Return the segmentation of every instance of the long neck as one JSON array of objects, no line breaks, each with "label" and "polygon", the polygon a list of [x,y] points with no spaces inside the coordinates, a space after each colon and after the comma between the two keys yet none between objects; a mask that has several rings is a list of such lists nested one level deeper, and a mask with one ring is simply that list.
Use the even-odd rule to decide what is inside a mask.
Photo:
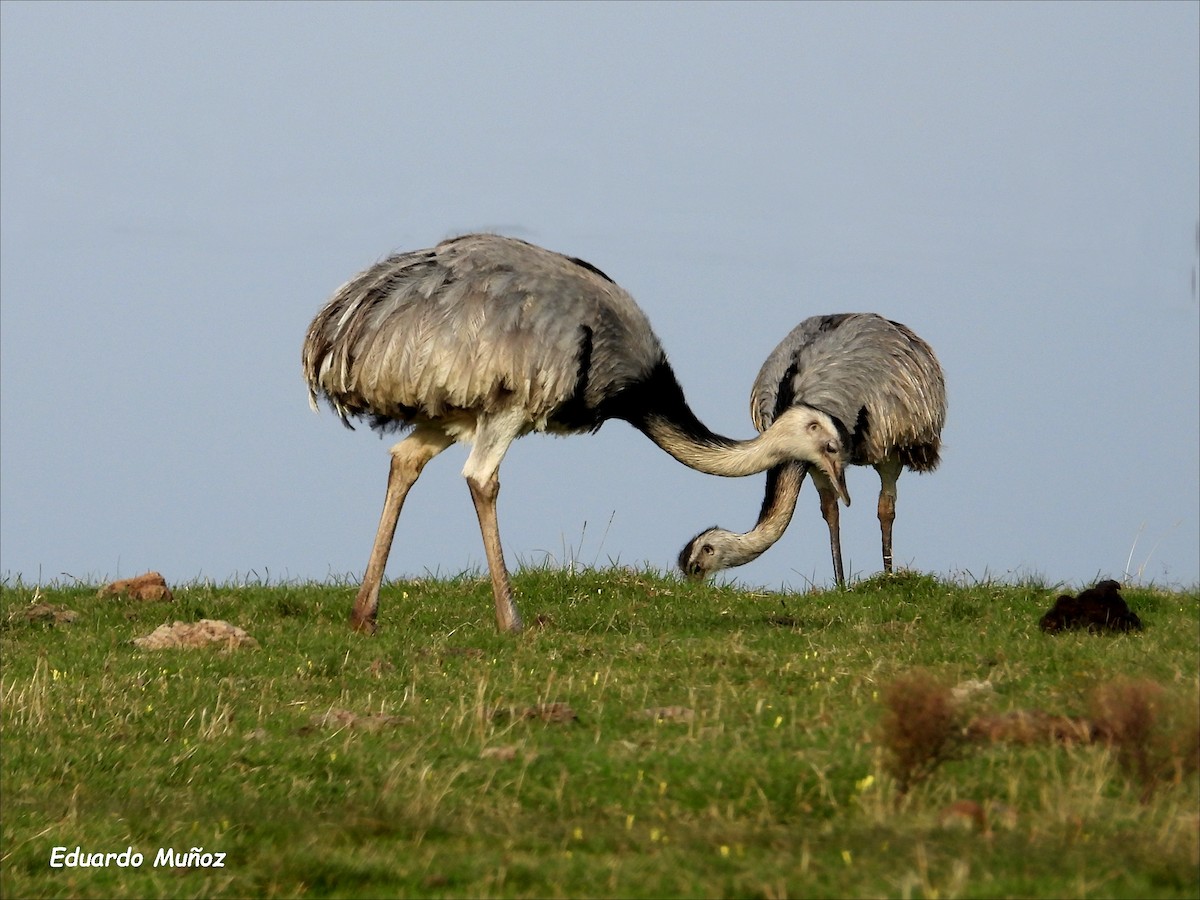
[{"label": "long neck", "polygon": [[724,566],[731,567],[745,565],[758,557],[779,540],[793,517],[801,487],[808,470],[808,463],[792,462],[770,469],[767,474],[764,498],[757,522],[752,530],[744,534],[728,533],[724,549]]},{"label": "long neck", "polygon": [[677,417],[668,418],[652,414],[642,421],[633,423],[658,446],[684,465],[710,475],[738,477],[756,474],[779,464],[790,457],[780,431],[767,431],[753,439],[744,441],[734,440],[712,432],[692,415],[689,423]]},{"label": "long neck", "polygon": [[773,427],[750,440],[735,440],[713,432],[699,420],[691,410],[669,366],[664,359],[648,379],[623,398],[622,409],[613,413],[630,422],[659,447],[686,466],[711,475],[738,477],[759,473],[794,457],[794,440],[789,441],[785,427]]}]

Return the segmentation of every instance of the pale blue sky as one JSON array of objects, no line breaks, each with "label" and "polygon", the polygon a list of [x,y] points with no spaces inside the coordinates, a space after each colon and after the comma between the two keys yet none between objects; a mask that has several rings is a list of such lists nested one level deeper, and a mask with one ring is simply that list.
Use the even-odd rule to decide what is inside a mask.
[{"label": "pale blue sky", "polygon": [[[1193,585],[1200,581],[1200,307],[1194,287],[1200,195],[1200,3],[1008,4],[455,4],[5,3],[0,14],[0,575],[26,581],[127,576],[154,567],[173,582],[261,575],[301,579],[362,575],[382,502],[389,442],[308,410],[298,359],[309,320],[342,281],[385,254],[471,230],[499,230],[593,262],[628,289],[648,313],[699,416],[729,436],[750,436],[749,387],[768,351],[805,316],[873,310],[907,324],[933,344],[945,367],[951,400],[940,471],[901,478],[895,544],[897,563],[952,577],[1040,578],[1077,586],[1130,569],[1144,582]],[[502,466],[501,527],[510,563],[621,563],[670,570],[681,545],[703,526],[750,527],[761,501],[762,477],[723,481],[682,468],[623,422],[588,437],[522,439]],[[466,452],[453,449],[427,468],[401,517],[390,577],[485,567],[474,511],[459,474]],[[808,485],[793,524],[776,548],[731,576],[749,585],[798,588],[831,582],[827,533]],[[852,573],[880,569],[875,473],[852,469],[842,545]]]}]

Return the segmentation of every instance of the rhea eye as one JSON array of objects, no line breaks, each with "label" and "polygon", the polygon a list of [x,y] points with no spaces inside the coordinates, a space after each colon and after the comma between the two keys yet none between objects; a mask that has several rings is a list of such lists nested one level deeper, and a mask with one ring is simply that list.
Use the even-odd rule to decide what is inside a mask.
[{"label": "rhea eye", "polygon": [[810,422],[807,426],[808,431],[815,433],[819,428],[819,424],[816,422]]},{"label": "rhea eye", "polygon": [[711,544],[707,544],[707,543],[702,546],[701,551],[704,555],[712,555],[714,552],[714,548]]}]

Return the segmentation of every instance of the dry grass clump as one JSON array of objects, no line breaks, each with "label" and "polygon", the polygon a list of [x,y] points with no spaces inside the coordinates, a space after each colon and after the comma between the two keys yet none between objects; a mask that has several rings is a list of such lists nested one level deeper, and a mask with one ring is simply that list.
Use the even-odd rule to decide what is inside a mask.
[{"label": "dry grass clump", "polygon": [[898,677],[885,689],[884,698],[885,709],[881,724],[881,742],[887,753],[887,770],[897,780],[898,790],[902,796],[914,785],[930,775],[942,762],[956,757],[962,745],[964,730],[960,712],[950,688],[924,669],[916,669]]},{"label": "dry grass clump", "polygon": [[1098,737],[1110,744],[1122,769],[1142,785],[1144,801],[1162,784],[1179,784],[1187,774],[1200,770],[1200,716],[1193,705],[1186,709],[1179,703],[1171,703],[1161,685],[1149,680],[1118,679],[1098,686],[1091,696],[1091,710]]},{"label": "dry grass clump", "polygon": [[1003,713],[983,712],[969,717],[960,696],[926,670],[915,669],[894,679],[885,689],[879,740],[886,753],[886,769],[896,780],[901,797],[944,762],[961,756],[967,746],[1002,743],[1018,745],[1049,744],[1067,745],[1106,744],[1111,748],[1122,771],[1141,786],[1145,802],[1160,786],[1181,784],[1187,776],[1200,770],[1200,713],[1195,704],[1170,695],[1161,685],[1149,680],[1117,679],[1102,684],[1093,691],[1088,716],[1066,716],[1035,709],[1021,709]]}]

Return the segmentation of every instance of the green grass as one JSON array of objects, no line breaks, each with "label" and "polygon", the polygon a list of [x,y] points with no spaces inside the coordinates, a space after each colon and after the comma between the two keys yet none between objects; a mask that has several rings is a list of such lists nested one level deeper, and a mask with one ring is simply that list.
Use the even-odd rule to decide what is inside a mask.
[{"label": "green grass", "polygon": [[[1057,592],[1039,584],[953,583],[915,574],[867,580],[845,590],[780,595],[685,583],[645,571],[525,571],[513,579],[528,629],[516,639],[495,634],[489,582],[475,577],[397,582],[384,586],[379,634],[368,639],[348,632],[353,585],[183,586],[171,604],[96,597],[96,586],[37,588],[11,582],[0,590],[2,742],[0,885],[4,897],[595,896],[1195,897],[1200,894],[1200,785],[1188,755],[1200,690],[1200,598],[1195,591],[1123,590],[1147,628],[1136,635],[1042,634],[1036,623]],[[1096,691],[1120,679],[1153,680],[1163,691],[1153,731],[1144,733],[1161,763],[1151,781],[1104,744],[973,743],[900,792],[881,727],[889,685],[916,669],[945,684],[988,682],[970,709],[1090,716]],[[167,621],[223,618],[256,637],[260,649],[140,650],[128,642]],[[93,852],[140,851],[140,868],[50,868],[57,846]],[[222,869],[153,867],[160,847],[226,852]],[[944,821],[946,807],[968,799],[989,812],[984,829]],[[76,611],[71,623],[31,622],[23,613],[36,600]],[[546,721],[531,711],[550,703],[566,704],[577,718]]]}]

